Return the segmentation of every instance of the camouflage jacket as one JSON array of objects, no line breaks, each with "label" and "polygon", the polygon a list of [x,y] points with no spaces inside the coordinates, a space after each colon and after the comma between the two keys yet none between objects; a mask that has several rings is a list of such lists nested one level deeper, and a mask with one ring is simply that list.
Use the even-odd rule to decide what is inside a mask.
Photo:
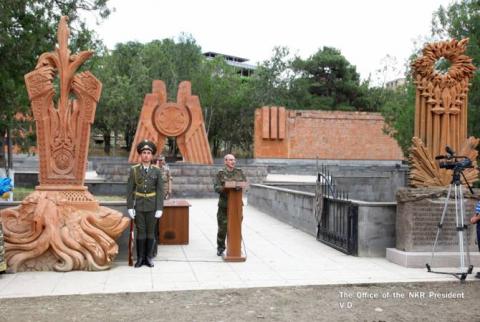
[{"label": "camouflage jacket", "polygon": [[242,170],[238,168],[234,168],[231,172],[226,167],[218,172],[214,180],[214,191],[220,194],[219,199],[218,206],[222,208],[227,208],[227,194],[223,188],[226,181],[246,181],[246,178]]}]

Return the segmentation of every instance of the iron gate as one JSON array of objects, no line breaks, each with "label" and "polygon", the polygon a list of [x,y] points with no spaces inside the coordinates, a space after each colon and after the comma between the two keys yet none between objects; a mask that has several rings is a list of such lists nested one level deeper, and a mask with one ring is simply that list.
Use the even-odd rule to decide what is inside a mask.
[{"label": "iron gate", "polygon": [[315,198],[316,202],[315,213],[318,225],[317,228],[317,240],[318,240],[338,250],[350,255],[357,255],[358,206],[350,201],[347,194],[337,190],[335,185],[325,166],[322,166],[322,171],[318,172]]}]

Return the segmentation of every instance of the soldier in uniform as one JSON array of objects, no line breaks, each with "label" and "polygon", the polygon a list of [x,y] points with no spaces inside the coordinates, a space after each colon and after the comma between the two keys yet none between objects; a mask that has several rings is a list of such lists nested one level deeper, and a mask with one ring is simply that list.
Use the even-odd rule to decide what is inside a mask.
[{"label": "soldier in uniform", "polygon": [[127,207],[129,216],[135,221],[136,231],[136,238],[137,260],[134,267],[139,267],[143,265],[150,267],[155,266],[152,259],[156,239],[155,235],[155,225],[160,217],[161,219],[163,208],[163,188],[162,175],[159,168],[151,164],[153,156],[156,152],[156,147],[154,143],[147,140],[142,140],[137,146],[137,151],[141,157],[141,163],[131,167],[127,184]]},{"label": "soldier in uniform", "polygon": [[224,188],[225,181],[246,181],[246,178],[241,169],[235,168],[236,161],[234,155],[228,153],[224,158],[225,167],[217,173],[214,182],[214,188],[215,192],[219,193],[219,198],[217,216],[218,229],[217,236],[217,255],[221,257],[225,249],[225,241],[227,233],[227,206],[228,202],[227,197],[227,193]]}]

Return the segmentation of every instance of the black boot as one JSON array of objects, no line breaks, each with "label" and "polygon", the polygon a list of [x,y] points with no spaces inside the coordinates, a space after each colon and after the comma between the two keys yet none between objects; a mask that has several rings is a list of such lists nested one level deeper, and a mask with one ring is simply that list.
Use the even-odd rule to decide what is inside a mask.
[{"label": "black boot", "polygon": [[134,266],[136,268],[140,267],[144,264],[145,250],[145,240],[143,239],[137,239],[136,242],[137,256],[137,260]]},{"label": "black boot", "polygon": [[154,267],[153,259],[152,259],[155,241],[155,239],[146,239],[146,247],[147,245],[146,252],[145,263],[143,263],[149,267]]}]

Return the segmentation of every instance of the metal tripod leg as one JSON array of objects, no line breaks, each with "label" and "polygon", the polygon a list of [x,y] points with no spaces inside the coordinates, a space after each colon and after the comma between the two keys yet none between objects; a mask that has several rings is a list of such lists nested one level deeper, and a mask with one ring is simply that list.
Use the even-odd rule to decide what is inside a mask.
[{"label": "metal tripod leg", "polygon": [[[463,239],[463,205],[462,207],[463,202],[457,198],[457,196],[459,192],[456,190],[460,190],[460,195],[461,193],[461,187],[457,187],[455,184],[455,207],[456,225],[459,242],[460,262],[460,269],[461,271],[465,271],[465,259]],[[460,213],[459,215],[459,210],[458,208],[460,202]]]},{"label": "metal tripod leg", "polygon": [[[460,270],[465,274],[472,274],[473,266],[471,265],[469,247],[468,233],[468,229],[465,224],[464,205],[464,201],[462,187],[459,185],[458,190],[459,199],[458,202],[460,210],[460,214],[456,213],[457,217],[457,230],[459,239],[460,261]],[[464,260],[466,256],[466,261]],[[465,229],[465,236],[464,234]],[[465,240],[466,235],[467,237]]]},{"label": "metal tripod leg", "polygon": [[[462,188],[460,184],[450,184],[444,206],[440,222],[438,226],[436,237],[433,247],[430,265],[426,264],[428,272],[452,275],[459,278],[462,283],[466,279],[467,275],[472,273],[473,267],[470,263],[470,257],[468,243],[467,239],[466,252],[464,245],[464,236],[463,232],[466,227],[464,224],[464,201]],[[440,231],[443,227],[445,217],[449,202],[452,185],[454,185],[455,211],[456,229],[459,241],[460,269],[460,273],[455,273],[432,271],[430,266],[433,266],[433,262],[436,245],[437,245]],[[467,256],[468,268],[467,267],[465,261],[465,252]],[[468,237],[468,230],[466,234]]]},{"label": "metal tripod leg", "polygon": [[450,184],[448,190],[448,191],[445,202],[440,221],[438,225],[435,241],[433,246],[431,258],[429,266],[427,263],[427,268],[429,272],[430,270],[430,266],[433,266],[433,263],[434,255],[436,247],[440,233],[441,229],[442,229],[444,220],[448,206],[452,185],[453,184]]}]

